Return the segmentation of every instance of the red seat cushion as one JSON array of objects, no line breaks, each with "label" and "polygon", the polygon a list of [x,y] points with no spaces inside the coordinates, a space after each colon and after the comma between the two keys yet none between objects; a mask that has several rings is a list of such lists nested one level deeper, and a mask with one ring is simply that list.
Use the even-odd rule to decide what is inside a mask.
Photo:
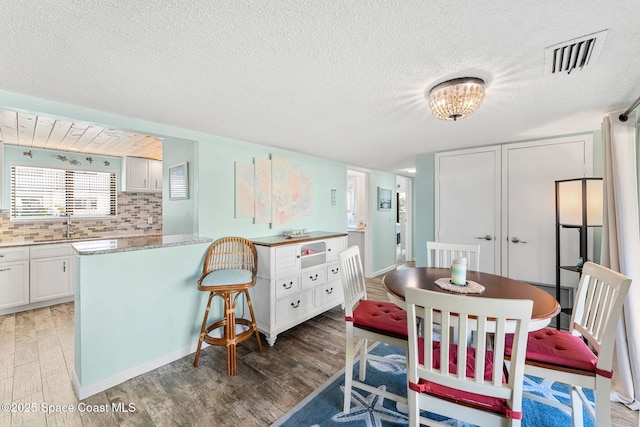
[{"label": "red seat cushion", "polygon": [[384,302],[372,300],[362,300],[353,311],[353,322],[355,326],[363,329],[395,336],[406,339],[408,334],[407,323],[407,312],[391,302]]},{"label": "red seat cushion", "polygon": [[[510,413],[505,399],[472,393],[448,387],[435,383],[420,379],[419,384],[419,391],[425,393],[441,398],[460,403],[469,404],[482,409],[516,418],[520,415]],[[474,349],[470,348],[467,351],[467,358],[465,366],[466,370],[466,376],[469,378],[475,378],[475,361],[476,355]],[[459,365],[457,358],[457,346],[454,344],[450,344],[449,353],[449,373],[456,373]],[[485,364],[484,379],[491,382],[493,373],[493,352],[487,350],[485,358]],[[433,342],[433,360],[432,365],[434,369],[440,369],[440,342]],[[423,339],[418,337],[419,343],[419,362],[424,364]],[[503,383],[507,381],[503,373],[502,379]]]},{"label": "red seat cushion", "polygon": [[[592,372],[596,371],[597,356],[594,354],[579,336],[575,336],[565,331],[560,331],[549,328],[545,328],[540,330],[531,332],[528,335],[526,358],[530,360],[552,364]],[[506,335],[505,343],[506,347],[505,353],[511,356],[511,348],[513,341],[513,334]]]}]

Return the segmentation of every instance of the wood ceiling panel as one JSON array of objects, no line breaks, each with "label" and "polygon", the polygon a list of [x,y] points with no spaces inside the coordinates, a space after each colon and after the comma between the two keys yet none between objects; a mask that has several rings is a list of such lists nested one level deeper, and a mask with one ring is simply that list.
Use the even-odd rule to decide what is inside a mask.
[{"label": "wood ceiling panel", "polygon": [[158,160],[162,160],[162,139],[152,136],[101,127],[94,124],[61,120],[31,114],[0,110],[0,140],[6,144],[32,148],[38,148],[117,157],[130,156],[150,158]]},{"label": "wood ceiling panel", "polygon": [[17,134],[17,113],[8,111],[0,111],[0,132],[2,135],[2,139],[5,143],[14,145],[18,145]]}]

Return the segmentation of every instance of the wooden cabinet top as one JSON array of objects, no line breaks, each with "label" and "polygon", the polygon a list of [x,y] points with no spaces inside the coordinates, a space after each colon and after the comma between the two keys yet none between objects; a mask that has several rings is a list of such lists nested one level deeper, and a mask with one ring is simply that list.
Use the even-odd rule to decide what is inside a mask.
[{"label": "wooden cabinet top", "polygon": [[341,232],[331,232],[318,231],[314,232],[310,232],[308,236],[289,238],[285,236],[272,236],[250,239],[255,245],[266,246],[270,247],[284,245],[293,244],[330,238],[347,236],[347,233]]}]

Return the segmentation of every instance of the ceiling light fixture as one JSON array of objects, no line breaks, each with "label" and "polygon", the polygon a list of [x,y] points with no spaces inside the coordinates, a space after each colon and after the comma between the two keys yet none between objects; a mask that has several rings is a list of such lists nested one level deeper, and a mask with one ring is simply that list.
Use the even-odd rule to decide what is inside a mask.
[{"label": "ceiling light fixture", "polygon": [[446,81],[435,86],[430,90],[428,98],[430,107],[434,116],[439,119],[456,121],[472,113],[478,108],[484,97],[484,81],[478,78],[468,77],[463,78],[458,78]]}]

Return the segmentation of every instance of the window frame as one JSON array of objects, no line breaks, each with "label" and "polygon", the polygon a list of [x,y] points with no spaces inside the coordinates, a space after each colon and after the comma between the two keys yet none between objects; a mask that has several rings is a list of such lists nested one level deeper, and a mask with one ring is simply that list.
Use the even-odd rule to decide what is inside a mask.
[{"label": "window frame", "polygon": [[[58,167],[47,165],[12,164],[10,168],[9,199],[9,217],[11,222],[25,222],[65,220],[69,217],[79,220],[113,219],[118,216],[118,176],[115,170],[98,170]],[[62,214],[36,215],[17,215],[16,181],[16,174],[22,170],[23,174],[25,168],[41,171],[50,171],[63,174],[64,187],[59,187],[58,192],[64,192],[64,210]],[[79,200],[86,200],[88,195],[102,192],[104,196],[107,192],[99,188],[90,186],[84,192],[84,198],[77,195],[83,191],[77,187],[80,184],[76,178],[85,174],[90,175],[98,175],[100,179],[108,179],[109,201],[103,200],[103,203],[108,203],[109,214],[102,212],[94,215],[83,209],[78,209],[74,204]],[[47,187],[35,188],[35,195],[39,189],[43,194],[47,194]],[[44,207],[50,211],[56,208],[54,204]],[[100,178],[99,174],[106,175]]]}]

